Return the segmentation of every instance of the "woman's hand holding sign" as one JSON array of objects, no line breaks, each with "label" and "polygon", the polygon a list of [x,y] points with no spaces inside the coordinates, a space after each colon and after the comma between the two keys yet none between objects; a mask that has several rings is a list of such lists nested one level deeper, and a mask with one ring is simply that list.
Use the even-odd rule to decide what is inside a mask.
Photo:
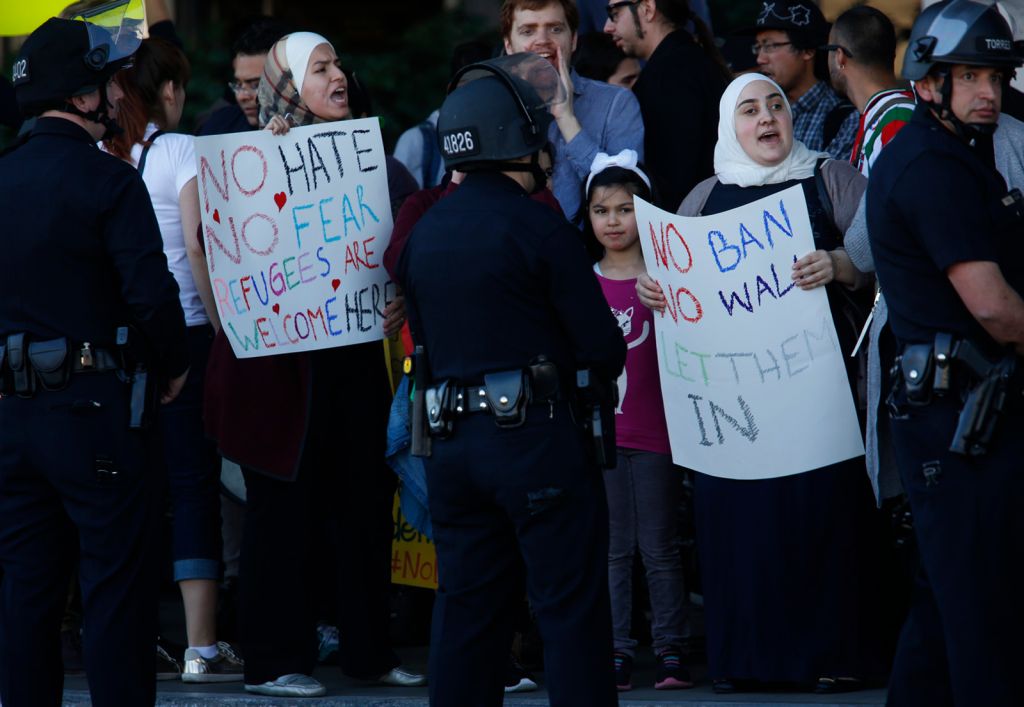
[{"label": "woman's hand holding sign", "polygon": [[863,279],[862,274],[857,271],[845,249],[838,248],[831,251],[817,250],[795,261],[792,268],[792,279],[802,290],[809,290],[825,285],[834,280],[852,288],[857,287]]},{"label": "woman's hand holding sign", "polygon": [[384,317],[384,333],[387,338],[396,335],[401,329],[406,319],[406,313],[404,296],[398,294],[391,302],[386,305],[383,311]]}]

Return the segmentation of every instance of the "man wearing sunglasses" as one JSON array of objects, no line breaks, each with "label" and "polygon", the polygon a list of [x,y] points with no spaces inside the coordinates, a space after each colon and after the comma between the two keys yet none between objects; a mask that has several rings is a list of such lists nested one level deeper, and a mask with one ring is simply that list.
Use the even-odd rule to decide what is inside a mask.
[{"label": "man wearing sunglasses", "polygon": [[883,148],[911,118],[915,105],[913,93],[901,86],[893,71],[896,47],[895,29],[887,16],[877,9],[867,6],[856,6],[838,17],[831,30],[828,44],[820,49],[827,52],[830,78],[833,89],[853,103],[860,115],[855,144],[850,160],[865,176],[869,176],[870,167]]}]

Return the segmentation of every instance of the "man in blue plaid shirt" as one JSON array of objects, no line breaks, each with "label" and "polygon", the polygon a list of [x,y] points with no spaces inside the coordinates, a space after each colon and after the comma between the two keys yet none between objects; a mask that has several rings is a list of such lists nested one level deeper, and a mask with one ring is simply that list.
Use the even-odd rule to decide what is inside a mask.
[{"label": "man in blue plaid shirt", "polygon": [[743,32],[754,37],[753,49],[760,72],[775,80],[786,92],[792,108],[794,136],[812,150],[826,152],[835,159],[849,161],[856,136],[859,116],[854,106],[837,95],[828,84],[826,51],[821,48],[827,43],[829,26],[815,3],[810,0],[764,2],[755,24]]}]

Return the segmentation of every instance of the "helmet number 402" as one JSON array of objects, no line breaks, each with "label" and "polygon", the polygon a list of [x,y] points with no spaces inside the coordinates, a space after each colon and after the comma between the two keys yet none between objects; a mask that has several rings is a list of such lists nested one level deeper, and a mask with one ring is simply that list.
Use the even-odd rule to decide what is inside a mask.
[{"label": "helmet number 402", "polygon": [[12,81],[15,82],[19,80],[27,78],[27,59],[21,59],[14,63],[12,71]]}]

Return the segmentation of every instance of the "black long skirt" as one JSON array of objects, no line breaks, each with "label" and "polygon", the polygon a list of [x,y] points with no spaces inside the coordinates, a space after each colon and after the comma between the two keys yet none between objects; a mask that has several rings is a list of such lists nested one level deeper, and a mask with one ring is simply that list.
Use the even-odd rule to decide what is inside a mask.
[{"label": "black long skirt", "polygon": [[867,643],[865,615],[872,574],[866,553],[873,505],[863,457],[791,476],[751,481],[725,479],[697,473],[695,485],[696,520],[702,578],[710,678],[812,684],[820,677],[864,677]]}]

